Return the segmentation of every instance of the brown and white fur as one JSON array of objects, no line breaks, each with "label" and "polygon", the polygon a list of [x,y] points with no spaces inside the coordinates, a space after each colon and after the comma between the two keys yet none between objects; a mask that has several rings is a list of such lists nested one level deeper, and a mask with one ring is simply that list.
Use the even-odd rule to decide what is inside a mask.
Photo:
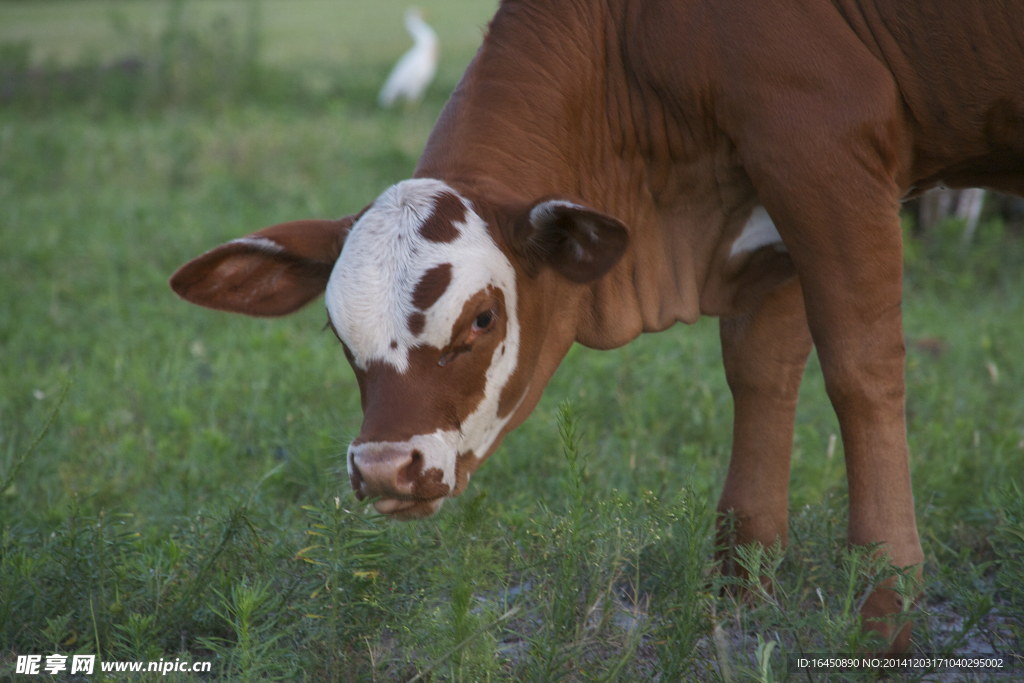
[{"label": "brown and white fur", "polygon": [[[922,558],[910,481],[904,411],[900,197],[938,183],[1024,192],[1024,17],[1014,2],[995,0],[803,0],[784,4],[734,0],[612,0],[605,2],[505,0],[475,58],[435,126],[412,180],[393,186],[357,217],[277,225],[213,250],[180,268],[170,283],[182,297],[204,306],[256,315],[284,315],[325,291],[328,315],[359,381],[365,421],[347,456],[356,495],[378,497],[377,510],[404,518],[428,515],[465,488],[472,472],[530,412],[572,342],[607,349],[704,314],[720,317],[724,365],[735,404],[734,448],[719,508],[737,513],[739,542],[787,540],[789,467],[797,393],[808,353],[816,345],[828,393],[840,421],[849,481],[849,543],[881,543],[894,564],[919,567]],[[872,627],[888,635],[883,617],[901,609],[899,596],[882,587],[861,610]],[[906,648],[910,630],[902,630],[891,647]]]}]

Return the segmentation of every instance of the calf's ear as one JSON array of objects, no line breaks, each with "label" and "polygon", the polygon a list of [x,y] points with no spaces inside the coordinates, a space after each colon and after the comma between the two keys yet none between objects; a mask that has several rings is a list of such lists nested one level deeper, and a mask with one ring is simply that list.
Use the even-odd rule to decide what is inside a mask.
[{"label": "calf's ear", "polygon": [[517,229],[520,249],[532,271],[542,264],[550,267],[571,281],[579,283],[588,283],[600,278],[621,258],[628,244],[628,232],[624,225],[615,218],[582,205],[562,199],[545,199],[535,203],[521,220]]},{"label": "calf's ear", "polygon": [[181,266],[170,279],[170,287],[185,300],[209,308],[261,317],[286,315],[295,311],[323,292],[355,216],[351,216],[338,220],[303,220],[276,225],[217,247]]}]

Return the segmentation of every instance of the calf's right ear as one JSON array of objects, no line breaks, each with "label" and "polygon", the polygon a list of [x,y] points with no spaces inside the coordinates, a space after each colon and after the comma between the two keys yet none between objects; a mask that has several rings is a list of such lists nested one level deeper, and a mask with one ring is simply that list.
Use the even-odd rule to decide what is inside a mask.
[{"label": "calf's right ear", "polygon": [[217,247],[180,267],[170,279],[170,286],[179,296],[192,303],[213,309],[263,317],[284,315],[294,312],[324,291],[332,270],[356,216],[350,216],[337,220],[303,220],[276,225]]},{"label": "calf's right ear", "polygon": [[583,284],[597,280],[615,265],[625,252],[629,239],[627,228],[616,218],[569,200],[558,198],[549,198],[535,202],[519,220],[516,227],[518,250],[525,256],[528,269],[534,271],[541,265],[547,265],[571,281]]}]

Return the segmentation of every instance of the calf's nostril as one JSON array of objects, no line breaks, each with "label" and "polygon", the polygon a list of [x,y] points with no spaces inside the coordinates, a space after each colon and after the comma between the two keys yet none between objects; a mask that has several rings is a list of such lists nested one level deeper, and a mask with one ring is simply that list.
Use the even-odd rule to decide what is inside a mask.
[{"label": "calf's nostril", "polygon": [[352,456],[350,456],[349,471],[350,484],[356,495],[357,499],[362,500],[365,498],[365,494],[363,490],[363,480],[357,464]]},{"label": "calf's nostril", "polygon": [[424,458],[422,452],[414,449],[411,454],[409,463],[398,472],[398,484],[401,486],[408,486],[414,483],[422,471]]}]

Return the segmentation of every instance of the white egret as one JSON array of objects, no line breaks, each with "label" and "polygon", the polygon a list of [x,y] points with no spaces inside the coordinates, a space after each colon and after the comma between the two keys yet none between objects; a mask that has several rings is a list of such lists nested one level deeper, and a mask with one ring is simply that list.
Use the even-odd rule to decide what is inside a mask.
[{"label": "white egret", "polygon": [[418,102],[436,74],[438,57],[438,39],[436,33],[424,20],[422,13],[416,8],[409,8],[405,14],[405,23],[407,30],[414,39],[414,46],[399,59],[377,97],[381,107],[391,107],[397,99],[404,99],[410,103]]}]

